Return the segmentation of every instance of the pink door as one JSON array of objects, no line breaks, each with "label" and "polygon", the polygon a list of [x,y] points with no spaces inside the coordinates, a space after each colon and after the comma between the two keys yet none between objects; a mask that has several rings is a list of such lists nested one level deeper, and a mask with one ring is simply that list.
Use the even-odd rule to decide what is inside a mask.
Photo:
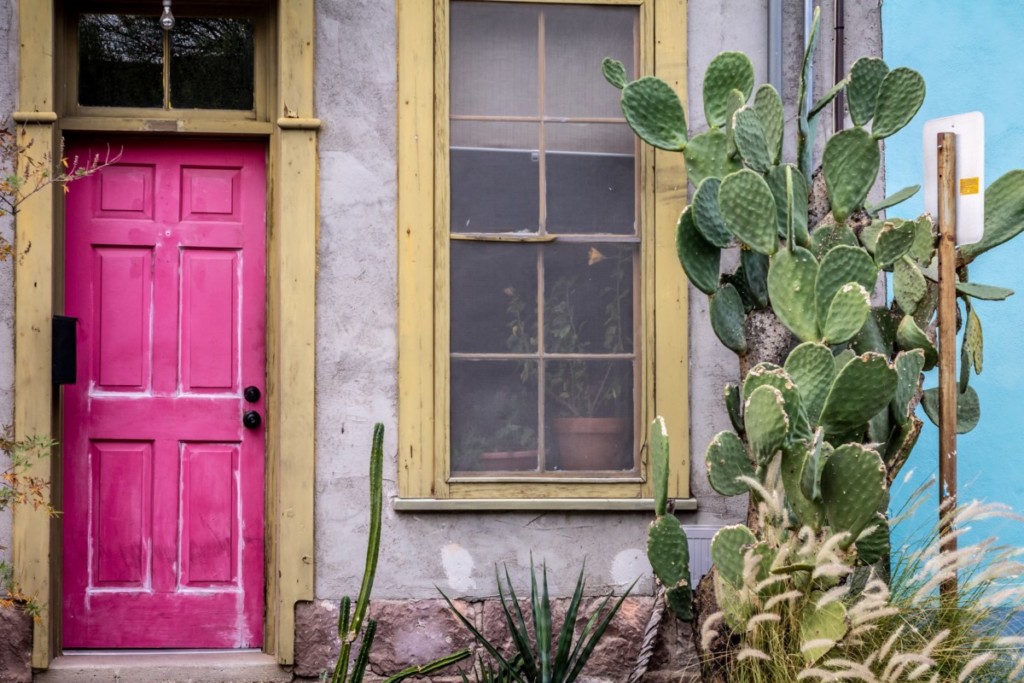
[{"label": "pink door", "polygon": [[[265,147],[233,141],[127,141],[118,164],[70,186],[66,208],[66,313],[77,318],[77,383],[64,388],[63,639],[64,648],[256,648],[262,645],[264,577],[264,426],[242,423],[247,411],[263,416],[265,381]],[[106,145],[82,143],[68,149],[68,157],[106,153]]]}]

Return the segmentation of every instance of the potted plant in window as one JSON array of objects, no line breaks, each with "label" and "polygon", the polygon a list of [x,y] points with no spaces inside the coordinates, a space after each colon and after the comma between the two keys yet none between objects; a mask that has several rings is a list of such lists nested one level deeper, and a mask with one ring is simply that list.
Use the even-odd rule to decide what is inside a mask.
[{"label": "potted plant in window", "polygon": [[[570,359],[548,360],[545,369],[545,397],[548,406],[549,426],[557,452],[556,465],[563,470],[623,470],[632,466],[628,444],[632,423],[632,388],[630,363],[622,360],[592,360],[584,357],[589,354],[621,354],[626,352],[631,333],[625,309],[633,297],[630,277],[632,254],[624,250],[607,256],[592,246],[587,254],[587,267],[610,269],[599,279],[606,284],[596,293],[600,302],[599,316],[587,315],[580,310],[584,301],[593,310],[593,303],[588,301],[592,293],[583,288],[578,274],[560,276],[554,279],[545,294],[544,320],[546,353],[585,356]],[[520,351],[526,348],[536,348],[522,320],[522,299],[510,287],[508,310],[510,333],[508,344],[510,350]],[[535,364],[524,362],[521,377],[525,384],[535,379]],[[595,323],[602,325],[597,335],[589,331]]]}]

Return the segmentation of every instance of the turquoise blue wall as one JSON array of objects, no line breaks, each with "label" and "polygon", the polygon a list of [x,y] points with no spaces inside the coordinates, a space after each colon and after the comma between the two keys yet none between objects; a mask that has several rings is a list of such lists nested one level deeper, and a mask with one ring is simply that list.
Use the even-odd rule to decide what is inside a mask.
[{"label": "turquoise blue wall", "polygon": [[[927,97],[921,111],[909,126],[888,141],[885,150],[886,185],[889,192],[922,182],[922,127],[925,120],[975,110],[984,112],[986,131],[986,182],[990,184],[1009,169],[1024,167],[1024,3],[1002,0],[884,0],[882,7],[884,57],[889,66],[908,66],[922,72],[927,84]],[[970,380],[981,396],[982,418],[978,428],[958,440],[960,501],[975,499],[1007,503],[1024,513],[1024,235],[1017,240],[980,257],[971,268],[971,280],[1013,288],[1018,294],[1003,302],[981,302],[976,306],[983,323],[985,350],[983,374]],[[908,476],[894,487],[893,509],[897,508],[911,491],[937,472],[937,431],[922,415],[927,427],[904,471]],[[1024,547],[1024,525],[997,522],[983,530],[985,534],[996,532],[1002,542]],[[900,207],[899,216],[918,215],[923,209],[923,192]],[[931,523],[936,507],[927,506],[916,516],[921,524]],[[893,545],[906,541],[909,525],[898,531]],[[928,386],[934,386],[937,378],[931,375]],[[938,495],[933,487],[928,502]]]}]

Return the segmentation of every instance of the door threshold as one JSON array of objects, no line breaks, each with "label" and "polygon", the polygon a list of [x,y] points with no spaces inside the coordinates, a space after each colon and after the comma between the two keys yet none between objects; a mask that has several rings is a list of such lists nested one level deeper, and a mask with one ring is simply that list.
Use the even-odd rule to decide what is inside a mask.
[{"label": "door threshold", "polygon": [[37,683],[282,683],[293,681],[290,668],[280,666],[272,656],[260,651],[244,650],[211,651],[205,650],[149,651],[93,651],[67,652],[55,658],[46,671],[37,672],[33,680]]}]

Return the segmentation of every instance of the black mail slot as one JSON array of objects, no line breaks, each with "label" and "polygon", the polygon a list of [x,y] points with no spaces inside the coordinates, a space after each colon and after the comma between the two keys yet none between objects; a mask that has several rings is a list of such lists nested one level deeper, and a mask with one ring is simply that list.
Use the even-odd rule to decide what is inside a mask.
[{"label": "black mail slot", "polygon": [[77,318],[68,316],[54,315],[52,322],[52,381],[54,385],[72,384],[76,382],[77,367],[76,356],[76,334]]}]

